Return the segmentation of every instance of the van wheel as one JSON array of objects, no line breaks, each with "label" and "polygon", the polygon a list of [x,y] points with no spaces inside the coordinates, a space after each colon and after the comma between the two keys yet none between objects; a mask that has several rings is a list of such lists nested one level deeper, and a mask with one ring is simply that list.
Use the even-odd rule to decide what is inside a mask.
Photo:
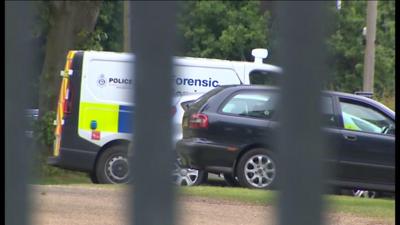
[{"label": "van wheel", "polygon": [[97,162],[96,167],[96,176],[98,183],[105,184],[121,184],[128,183],[130,175],[128,160],[127,155],[127,145],[115,145],[106,149],[100,156]]},{"label": "van wheel", "polygon": [[88,175],[92,183],[96,184],[100,183],[99,182],[96,176],[95,172],[90,172]]},{"label": "van wheel", "polygon": [[275,185],[277,170],[276,162],[272,153],[265,149],[261,148],[257,148],[249,151],[244,154],[241,158],[238,164],[237,170],[238,180],[241,186],[250,188],[265,189],[270,189]]}]

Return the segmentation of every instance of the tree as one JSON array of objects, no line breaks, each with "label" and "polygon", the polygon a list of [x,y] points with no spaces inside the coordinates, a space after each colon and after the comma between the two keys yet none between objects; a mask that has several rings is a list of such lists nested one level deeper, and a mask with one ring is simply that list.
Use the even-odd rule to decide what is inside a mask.
[{"label": "tree", "polygon": [[[327,42],[330,48],[331,58],[330,63],[333,73],[330,89],[348,92],[358,91],[362,90],[363,59],[365,47],[362,33],[362,29],[366,26],[366,2],[362,1],[342,1],[342,7],[340,11],[333,7],[331,8],[332,12],[335,16],[336,28],[335,32]],[[378,1],[378,8],[376,45],[375,62],[375,73],[374,92],[379,99],[385,95],[394,95],[395,63],[395,25],[395,1]]]},{"label": "tree", "polygon": [[[95,40],[101,47],[101,50],[106,51],[115,51],[119,52],[123,50],[123,1],[104,1],[102,4],[97,21],[94,32],[92,36],[97,37]],[[103,36],[105,38],[98,38],[97,35]],[[93,45],[88,45],[87,48],[92,48]]]},{"label": "tree", "polygon": [[69,50],[74,49],[86,41],[90,33],[94,30],[102,1],[51,1],[41,3],[45,14],[41,17],[47,21],[43,26],[46,33],[47,33],[44,62],[42,72],[40,77],[39,92],[39,109],[42,115],[46,112],[55,108],[57,100],[58,90],[60,83],[58,78],[60,69],[63,69],[66,55]]},{"label": "tree", "polygon": [[260,2],[256,1],[190,1],[182,3],[182,11],[178,18],[178,27],[184,42],[182,55],[197,57],[217,58],[235,60],[252,60],[251,51],[254,48],[267,48],[267,22],[270,14],[261,12]]}]

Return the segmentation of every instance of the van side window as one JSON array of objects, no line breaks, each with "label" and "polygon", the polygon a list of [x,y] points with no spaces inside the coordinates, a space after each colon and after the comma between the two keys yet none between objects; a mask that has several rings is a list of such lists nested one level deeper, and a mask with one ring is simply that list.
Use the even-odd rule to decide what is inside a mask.
[{"label": "van side window", "polygon": [[271,119],[274,114],[275,110],[275,93],[259,92],[248,92],[246,93],[242,92],[235,95],[223,106],[222,111],[223,113],[236,115],[241,116],[266,119]]}]

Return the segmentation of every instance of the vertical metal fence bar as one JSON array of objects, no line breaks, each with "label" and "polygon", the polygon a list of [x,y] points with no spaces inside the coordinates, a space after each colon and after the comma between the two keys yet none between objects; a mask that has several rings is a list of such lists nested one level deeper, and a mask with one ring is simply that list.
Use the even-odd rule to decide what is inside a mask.
[{"label": "vertical metal fence bar", "polygon": [[135,91],[134,96],[135,109],[134,124],[133,153],[132,165],[133,181],[132,189],[133,201],[133,224],[140,225],[169,225],[174,224],[175,213],[174,190],[171,178],[174,156],[172,149],[172,117],[171,113],[172,101],[172,74],[173,70],[172,61],[173,52],[175,45],[175,20],[177,7],[176,2],[170,1],[162,2],[152,1],[148,2],[139,1],[131,3],[132,33],[131,48],[136,56],[134,68]]},{"label": "vertical metal fence bar", "polygon": [[315,225],[323,223],[321,213],[323,207],[322,197],[321,199],[323,171],[321,159],[323,154],[322,143],[322,135],[320,131],[320,92],[323,78],[326,74],[324,67],[324,29],[327,25],[326,14],[326,2],[309,1],[284,1],[277,3],[277,19],[279,30],[278,34],[280,41],[278,54],[284,71],[282,79],[282,97],[280,102],[281,116],[281,126],[279,144],[279,157],[278,166],[280,166],[279,182],[280,186],[278,220],[281,225]]},{"label": "vertical metal fence bar", "polygon": [[34,61],[33,56],[37,50],[32,47],[32,33],[34,10],[34,2],[17,1],[17,2],[6,1],[5,8],[5,114],[5,224],[10,225],[16,225],[29,224],[29,189],[28,185],[29,181],[29,171],[31,164],[31,144],[26,137],[24,132],[27,127],[27,121],[24,114],[27,107],[32,98],[29,82],[32,82]]}]

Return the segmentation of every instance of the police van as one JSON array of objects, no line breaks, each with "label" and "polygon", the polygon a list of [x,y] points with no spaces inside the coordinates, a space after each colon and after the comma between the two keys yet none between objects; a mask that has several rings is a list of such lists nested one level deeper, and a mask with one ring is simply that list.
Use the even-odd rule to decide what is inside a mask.
[{"label": "police van", "polygon": [[[132,100],[134,84],[133,71],[135,56],[129,53],[103,52],[97,51],[68,51],[64,70],[61,71],[62,79],[58,102],[57,115],[55,122],[55,136],[53,154],[47,161],[51,165],[72,170],[88,172],[94,183],[124,183],[128,181],[129,173],[126,155],[130,139],[134,133],[132,129],[132,118],[134,114],[134,104]],[[213,59],[182,57],[175,57],[173,61],[174,67],[173,80],[177,96],[204,93],[220,85],[262,83],[281,73],[281,68],[276,66],[263,63],[263,59],[267,57],[267,49],[255,49],[251,52],[255,58],[254,62],[243,62]],[[181,122],[181,117],[173,120]]]}]

